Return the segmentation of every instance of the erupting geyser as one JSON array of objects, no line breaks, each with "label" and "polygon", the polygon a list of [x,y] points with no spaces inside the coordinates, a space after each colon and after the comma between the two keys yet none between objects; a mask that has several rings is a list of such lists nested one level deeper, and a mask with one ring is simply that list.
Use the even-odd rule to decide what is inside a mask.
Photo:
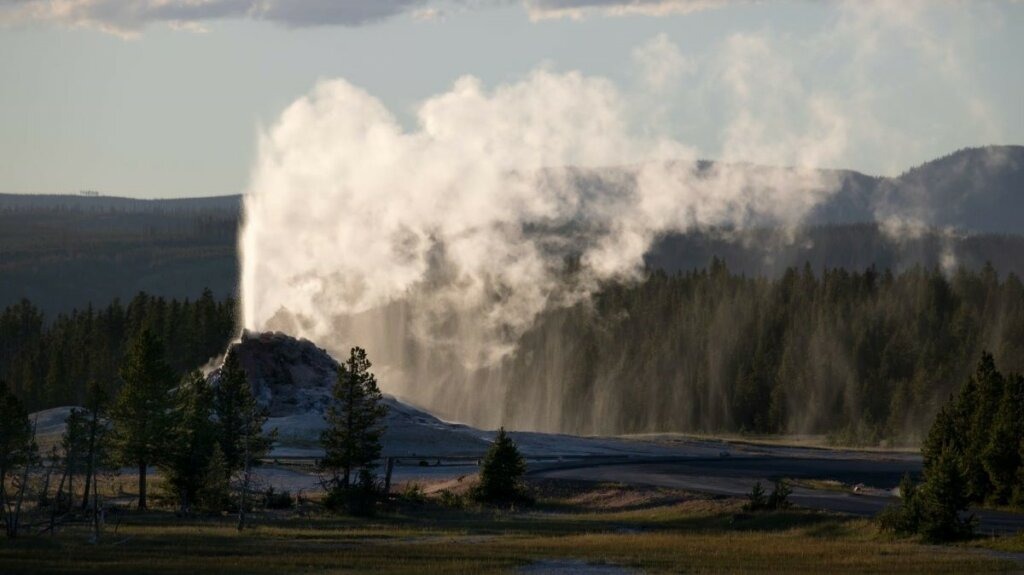
[{"label": "erupting geyser", "polygon": [[[517,339],[543,310],[582,301],[605,280],[638,278],[644,254],[660,234],[714,226],[739,227],[749,224],[792,226],[832,190],[834,183],[815,168],[842,149],[843,118],[813,111],[809,128],[821,144],[812,153],[802,146],[812,138],[781,138],[773,148],[780,161],[798,162],[789,169],[728,168],[726,164],[698,164],[693,149],[669,137],[638,132],[637,112],[610,81],[574,73],[535,72],[525,79],[487,92],[475,78],[461,78],[450,92],[430,98],[418,108],[416,130],[404,129],[376,98],[342,80],[324,82],[286,109],[277,123],[260,138],[259,155],[245,199],[245,225],[241,237],[244,319],[246,329],[279,329],[311,339],[336,351],[356,343],[367,348],[379,367],[395,369],[381,379],[384,389],[446,413],[486,424],[501,418],[483,415],[489,388],[481,384],[438,405],[439,388],[474,384],[466,371],[493,366],[515,349]],[[755,142],[749,117],[727,134],[749,146]]]},{"label": "erupting geyser", "polygon": [[[895,137],[866,107],[873,99],[871,84],[856,82],[853,91],[805,85],[787,57],[777,53],[770,35],[740,34],[727,38],[706,67],[695,90],[720,101],[723,111],[714,163],[699,163],[696,152],[667,129],[668,83],[692,81],[696,64],[681,55],[664,36],[633,52],[643,94],[622,89],[606,78],[541,68],[516,81],[488,89],[474,77],[459,78],[449,91],[424,100],[404,124],[375,97],[344,80],[323,81],[288,107],[260,138],[258,155],[245,196],[245,223],[240,237],[244,325],[251,330],[279,330],[312,340],[341,356],[352,344],[367,348],[384,390],[445,416],[481,426],[580,432],[611,432],[601,418],[615,408],[596,387],[568,401],[557,359],[575,344],[538,337],[541,353],[519,347],[540,314],[586,302],[606,282],[641,278],[645,252],[663,235],[694,230],[735,230],[757,226],[791,230],[836,190],[841,174],[818,169],[838,165],[851,144],[872,145]],[[850,3],[827,38],[840,44],[865,33],[906,36],[904,29],[888,26],[884,10]],[[535,356],[550,362],[530,370],[544,381],[522,394],[503,367],[512,357],[529,364]],[[875,54],[859,54],[842,70],[852,78],[868,78]],[[921,67],[945,70],[932,52],[921,48]],[[878,217],[901,222],[899,210],[884,208]],[[695,122],[706,121],[700,108],[682,114]],[[723,394],[714,384],[706,384],[708,397]],[[579,419],[569,425],[561,419],[567,412]]]}]

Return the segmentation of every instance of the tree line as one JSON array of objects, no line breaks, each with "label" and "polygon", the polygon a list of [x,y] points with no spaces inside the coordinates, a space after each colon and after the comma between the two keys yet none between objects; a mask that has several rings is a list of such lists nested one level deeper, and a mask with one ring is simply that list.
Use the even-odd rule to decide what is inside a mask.
[{"label": "tree line", "polygon": [[[269,451],[275,434],[262,429],[267,418],[265,409],[257,403],[249,383],[234,353],[230,353],[211,382],[198,370],[179,378],[167,361],[162,341],[148,329],[142,329],[133,339],[119,367],[120,387],[112,394],[104,384],[91,383],[84,406],[70,410],[61,439],[48,454],[39,454],[33,423],[20,400],[12,394],[5,383],[0,388],[0,416],[7,422],[0,436],[8,454],[0,460],[0,486],[6,485],[6,474],[16,468],[49,468],[39,501],[54,510],[54,515],[78,508],[85,509],[94,497],[99,469],[125,465],[138,469],[137,510],[149,508],[148,470],[155,466],[163,477],[167,495],[177,502],[181,513],[190,513],[193,509],[220,510],[229,507],[229,488],[232,477],[242,471],[242,501],[236,505],[244,515],[252,465]],[[9,507],[10,499],[1,486],[0,495],[6,517],[18,516]],[[54,469],[59,467],[59,481],[51,501],[50,478]],[[80,506],[76,501],[75,478],[84,483]],[[27,488],[22,480],[19,490]]]},{"label": "tree line", "polygon": [[115,394],[120,384],[118,370],[132,340],[145,330],[161,340],[170,371],[178,376],[206,363],[224,352],[228,343],[237,332],[236,303],[232,298],[216,299],[210,290],[204,290],[196,300],[167,299],[140,293],[125,305],[117,300],[102,308],[88,307],[47,320],[41,310],[26,299],[7,307],[0,314],[0,378],[8,381],[12,391],[30,411],[65,405],[82,405],[87,398],[90,382],[101,383]]},{"label": "tree line", "polygon": [[[114,396],[98,383],[90,385],[85,407],[71,409],[61,438],[48,455],[39,452],[34,421],[16,396],[0,380],[0,512],[8,538],[26,532],[55,534],[63,518],[82,512],[94,525],[94,543],[100,539],[103,509],[98,492],[101,470],[127,465],[137,469],[138,486],[135,510],[149,509],[149,469],[155,466],[163,479],[162,501],[171,502],[179,516],[236,510],[239,530],[245,528],[247,512],[254,507],[254,469],[272,448],[277,430],[267,429],[267,410],[258,403],[236,350],[229,350],[222,365],[208,377],[195,370],[178,379],[166,359],[161,339],[145,328],[132,341],[118,371],[123,384]],[[369,516],[389,494],[389,482],[379,482],[376,472],[381,456],[387,409],[364,349],[355,347],[339,369],[325,416],[327,426],[319,438],[325,454],[317,462],[325,493],[322,502],[327,509]],[[480,482],[473,495],[484,503],[513,504],[530,502],[522,483],[526,464],[513,441],[502,429],[483,461]],[[31,523],[22,522],[23,506],[31,490]],[[263,494],[265,508],[273,496],[272,489]],[[74,485],[78,479],[83,486],[79,501]],[[290,496],[284,491],[285,506],[291,506]],[[30,477],[37,481],[30,490]]]},{"label": "tree line", "polygon": [[[425,365],[436,364],[445,377],[468,377],[499,411],[499,421],[521,428],[597,434],[657,431],[827,434],[836,444],[921,443],[944,398],[959,387],[983,349],[1010,372],[1024,372],[1024,286],[1016,275],[1001,276],[991,267],[945,273],[937,268],[916,267],[901,271],[789,268],[776,280],[733,273],[718,259],[707,268],[673,275],[653,270],[643,282],[607,284],[592,300],[571,308],[547,311],[518,342],[517,351],[503,363],[482,373],[458,373],[451,368],[459,362],[424,349],[417,351]],[[117,387],[117,368],[132,337],[146,327],[165,342],[167,359],[175,373],[183,374],[222,352],[236,330],[235,300],[216,300],[208,290],[195,300],[171,300],[140,294],[128,303],[59,315],[49,323],[32,303],[25,301],[0,311],[0,374],[30,411],[61,405],[83,405],[91,379]],[[440,390],[441,404],[474,407],[463,398],[443,397],[464,388],[455,384]],[[472,421],[480,413],[449,413],[451,417]]]},{"label": "tree line", "polygon": [[[142,329],[133,339],[119,367],[120,388],[114,395],[95,382],[89,388],[85,407],[71,409],[61,438],[48,455],[39,452],[34,423],[21,401],[0,380],[0,511],[9,537],[23,530],[20,524],[22,504],[29,489],[29,477],[45,476],[42,488],[36,487],[34,515],[38,527],[41,508],[51,509],[50,531],[54,532],[57,518],[80,510],[98,517],[99,470],[128,465],[137,470],[138,487],[135,508],[141,511],[150,508],[149,472],[155,466],[163,480],[162,499],[172,501],[180,515],[237,510],[241,530],[253,505],[254,469],[272,448],[277,430],[266,428],[268,411],[258,403],[237,352],[229,350],[222,365],[208,377],[196,369],[179,378],[167,360],[162,340],[148,329]],[[380,459],[386,407],[364,351],[354,347],[350,359],[341,366],[326,417],[328,425],[320,440],[326,454],[319,461],[319,470],[330,475],[325,482],[327,506],[343,508],[356,513],[371,512],[382,492],[374,472]],[[80,504],[73,484],[78,479],[82,486]],[[59,476],[59,482],[51,488],[53,476]]]},{"label": "tree line", "polygon": [[[608,285],[591,300],[575,307],[546,312],[520,340],[514,356],[487,373],[469,375],[485,383],[500,381],[501,420],[521,428],[596,434],[666,431],[827,434],[836,443],[920,442],[947,395],[958,389],[985,348],[1009,371],[1024,372],[1024,286],[1016,275],[1001,277],[991,266],[947,274],[937,268],[915,267],[902,271],[790,268],[778,280],[734,274],[718,259],[709,268],[671,275],[655,271],[640,283]],[[450,416],[470,419],[474,414],[454,413]]]}]

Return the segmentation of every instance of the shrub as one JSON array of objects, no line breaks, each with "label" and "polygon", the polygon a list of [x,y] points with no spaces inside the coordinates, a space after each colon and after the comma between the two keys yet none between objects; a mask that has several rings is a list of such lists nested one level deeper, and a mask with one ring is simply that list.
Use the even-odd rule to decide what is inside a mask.
[{"label": "shrub", "polygon": [[264,494],[264,508],[275,510],[289,509],[293,508],[295,502],[289,491],[276,492],[272,486],[267,488]]},{"label": "shrub", "polygon": [[747,495],[748,501],[744,506],[744,510],[751,511],[759,511],[767,508],[767,497],[764,489],[760,481],[757,481],[752,488],[751,492]]},{"label": "shrub", "polygon": [[401,494],[402,499],[410,503],[420,504],[425,502],[427,498],[422,486],[417,483],[411,483],[406,484]]},{"label": "shrub", "polygon": [[902,537],[910,536],[916,534],[920,531],[921,519],[921,507],[917,487],[909,474],[902,478],[899,488],[901,502],[897,505],[891,505],[885,508],[879,516],[879,521],[881,529]]},{"label": "shrub", "polygon": [[457,509],[462,509],[466,507],[466,499],[464,496],[455,493],[448,489],[443,489],[439,494],[440,502],[442,506]]},{"label": "shrub", "polygon": [[906,475],[900,485],[901,505],[887,507],[879,517],[880,528],[902,537],[919,534],[929,542],[949,541],[969,537],[973,532],[973,517],[961,517],[967,509],[966,479],[950,449],[944,449],[927,470],[925,483],[916,487],[911,478]]},{"label": "shrub", "polygon": [[791,504],[788,498],[792,491],[786,482],[780,479],[775,481],[771,494],[767,496],[763,486],[760,481],[756,482],[747,496],[748,501],[742,508],[746,511],[779,510],[788,508]]},{"label": "shrub", "polygon": [[767,502],[768,509],[773,510],[779,510],[789,508],[791,504],[789,500],[792,490],[784,480],[775,480],[772,492],[769,496]]},{"label": "shrub", "polygon": [[360,472],[358,481],[353,485],[346,486],[340,483],[336,484],[329,489],[324,500],[325,507],[331,511],[347,513],[354,516],[367,517],[375,515],[377,503],[380,499],[381,491],[371,473],[365,469]]}]

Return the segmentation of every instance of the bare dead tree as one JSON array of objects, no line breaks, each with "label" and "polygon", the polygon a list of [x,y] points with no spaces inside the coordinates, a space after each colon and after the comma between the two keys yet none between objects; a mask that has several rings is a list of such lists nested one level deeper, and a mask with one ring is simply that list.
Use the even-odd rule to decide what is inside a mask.
[{"label": "bare dead tree", "polygon": [[[100,540],[102,518],[101,517],[101,506],[99,501],[98,488],[98,477],[94,477],[92,484],[92,514],[93,534],[89,542],[95,545],[95,544],[99,544]],[[91,466],[95,463],[93,460]]]},{"label": "bare dead tree", "polygon": [[100,428],[98,400],[92,407],[88,441],[87,466],[84,481],[85,488],[84,488],[81,506],[83,510],[88,507],[90,488],[91,483],[94,479],[96,460],[96,451],[98,447],[97,441]]},{"label": "bare dead tree", "polygon": [[243,455],[244,466],[242,478],[239,511],[239,519],[237,527],[237,531],[242,531],[245,527],[246,515],[247,497],[250,485],[251,473],[251,461],[249,449],[250,444],[251,426],[247,426],[248,430],[245,437]]},{"label": "bare dead tree", "polygon": [[[24,498],[28,483],[28,477],[35,457],[30,455],[24,466],[17,489],[16,501],[13,511],[7,513],[6,529],[8,538],[14,538],[18,535],[20,526],[19,523]],[[36,433],[38,418],[37,413],[32,425],[32,435],[30,453],[37,453]]]},{"label": "bare dead tree", "polygon": [[45,467],[46,471],[44,477],[43,485],[39,494],[39,505],[49,504],[49,494],[51,479],[54,471],[57,465],[58,458],[56,446],[52,446],[49,458],[50,464]]}]

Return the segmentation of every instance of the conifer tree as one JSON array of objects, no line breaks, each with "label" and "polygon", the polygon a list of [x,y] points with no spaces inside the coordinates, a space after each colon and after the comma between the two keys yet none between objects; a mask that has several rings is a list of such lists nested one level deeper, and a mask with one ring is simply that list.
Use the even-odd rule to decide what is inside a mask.
[{"label": "conifer tree", "polygon": [[480,473],[480,482],[477,488],[477,495],[480,500],[492,502],[515,502],[524,499],[525,495],[522,480],[526,470],[526,464],[515,443],[502,427],[498,432],[493,443],[482,461]]},{"label": "conifer tree", "polygon": [[374,375],[369,370],[372,365],[362,348],[353,347],[348,360],[340,366],[337,381],[332,392],[332,401],[328,409],[326,418],[328,427],[321,435],[321,443],[325,450],[325,455],[320,464],[321,469],[332,472],[334,486],[349,487],[354,471],[361,471],[362,484],[372,479],[371,472],[381,454],[381,439],[385,430],[384,418],[388,412]]},{"label": "conifer tree", "polygon": [[[89,435],[89,417],[85,409],[73,408],[66,419],[64,432],[61,439],[61,448],[64,471],[58,491],[58,504],[65,500],[68,506],[73,505],[74,495],[74,483],[76,475],[86,467],[88,455]],[[62,495],[65,479],[67,483],[67,499],[63,500]]]},{"label": "conifer tree", "polygon": [[1004,394],[991,426],[988,443],[982,455],[982,462],[992,488],[989,496],[996,503],[1002,504],[1010,502],[1019,483],[1018,474],[1022,467],[1020,444],[1024,439],[1024,376],[1012,375],[1005,379]]},{"label": "conifer tree", "polygon": [[0,504],[5,506],[8,500],[7,493],[7,479],[9,474],[16,469],[28,463],[33,458],[33,432],[27,413],[21,402],[9,390],[5,382],[0,379]]},{"label": "conifer tree", "polygon": [[924,483],[917,495],[920,499],[921,514],[920,531],[929,541],[945,541],[960,538],[971,534],[972,528],[971,520],[960,517],[968,509],[968,485],[957,456],[950,448],[942,451],[932,465],[926,470]]},{"label": "conifer tree", "polygon": [[161,467],[167,486],[177,496],[182,513],[188,513],[199,498],[199,493],[206,479],[207,469],[217,441],[215,424],[211,417],[212,391],[201,371],[194,371],[186,377],[175,394],[174,419],[169,434],[170,440],[165,460]]},{"label": "conifer tree", "polygon": [[268,417],[267,411],[258,404],[237,353],[233,349],[228,352],[213,391],[213,407],[217,424],[216,429],[219,444],[230,473],[242,470],[245,466],[247,457],[252,461],[264,456],[269,450],[273,442],[273,434],[265,435],[262,429]]},{"label": "conifer tree", "polygon": [[230,496],[230,477],[231,473],[228,468],[226,460],[219,444],[215,442],[203,476],[203,481],[199,493],[198,503],[205,510],[214,512],[223,510],[229,504]]},{"label": "conifer tree", "polygon": [[214,391],[214,411],[216,418],[219,443],[229,475],[241,471],[239,484],[238,531],[244,530],[253,468],[259,459],[270,451],[277,429],[264,434],[263,427],[268,418],[268,411],[257,402],[236,351],[232,348],[228,353],[218,377]]},{"label": "conifer tree", "polygon": [[1019,443],[1018,457],[1021,462],[1016,474],[1017,482],[1011,494],[1011,503],[1015,506],[1024,508],[1024,437],[1022,437]]},{"label": "conifer tree", "polygon": [[109,429],[103,420],[107,406],[108,397],[106,391],[98,381],[94,380],[88,384],[87,401],[87,407],[89,419],[87,448],[85,465],[86,471],[83,496],[81,506],[83,510],[88,506],[90,490],[99,466],[105,462],[107,457],[107,441]]},{"label": "conifer tree", "polygon": [[973,501],[983,501],[992,490],[993,485],[984,465],[982,457],[991,442],[991,432],[1004,395],[1004,378],[996,368],[993,356],[987,352],[983,352],[972,379],[975,384],[971,387],[975,397],[968,401],[969,411],[964,417],[967,421],[967,448],[960,454],[960,464],[965,476],[968,498]]},{"label": "conifer tree", "polygon": [[164,358],[161,342],[148,329],[140,332],[132,344],[120,372],[124,384],[111,412],[113,427],[113,444],[121,462],[137,466],[139,487],[139,509],[147,509],[147,467],[160,461],[170,427],[171,388],[174,384],[174,374]]},{"label": "conifer tree", "polygon": [[[20,514],[28,481],[30,467],[38,458],[33,426],[29,422],[27,412],[22,404],[8,389],[5,383],[0,379],[0,517],[2,517],[7,538],[16,538],[20,530]],[[13,493],[8,493],[7,475],[19,467],[21,468],[17,481],[10,481],[14,488]]]}]

